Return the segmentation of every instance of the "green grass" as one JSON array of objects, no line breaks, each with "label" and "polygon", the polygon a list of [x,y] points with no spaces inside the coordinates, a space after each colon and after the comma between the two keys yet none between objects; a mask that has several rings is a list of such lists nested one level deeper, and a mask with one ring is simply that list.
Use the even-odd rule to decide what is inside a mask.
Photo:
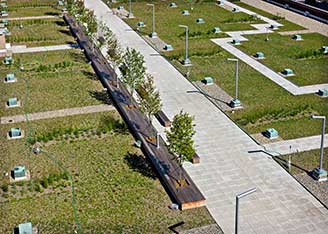
[{"label": "green grass", "polygon": [[[23,114],[25,110],[30,113],[44,111],[67,108],[79,107],[99,104],[103,102],[94,98],[102,88],[91,67],[87,62],[83,54],[80,50],[72,50],[54,51],[29,54],[17,54],[13,56],[15,63],[9,67],[6,65],[0,65],[0,75],[2,78],[0,85],[1,93],[0,101],[3,105],[0,108],[0,116],[8,116],[18,114]],[[23,107],[17,108],[6,109],[5,104],[9,97],[16,97],[22,101]],[[13,72],[18,79],[17,83],[6,84],[2,82],[5,76],[8,72]],[[29,97],[28,105],[26,105],[26,88],[28,84]],[[18,67],[21,62],[23,64],[25,71],[21,72]],[[63,62],[67,64],[63,68]]]},{"label": "green grass", "polygon": [[[38,46],[55,45],[71,43],[74,43],[74,41],[69,30],[62,19],[37,19],[35,20],[11,21],[9,25],[9,29],[11,33],[11,36],[7,36],[6,40],[14,45],[21,44],[26,45],[29,47]],[[24,28],[19,28],[21,24]]]},{"label": "green grass", "polygon": [[[314,150],[286,155],[276,157],[277,162],[287,169],[286,163],[288,162],[290,156],[292,164],[291,170],[291,174],[296,175],[306,172],[310,172],[311,171],[315,168],[319,167],[320,155],[320,150],[318,149],[319,150]],[[328,171],[328,148],[325,148],[324,151],[323,164],[323,168]]]},{"label": "green grass", "polygon": [[41,16],[49,15],[60,16],[58,15],[62,12],[60,10],[54,7],[31,7],[25,7],[13,8],[15,9],[10,8],[10,4],[8,4],[8,10],[9,18],[18,17],[22,17]]},{"label": "green grass", "polygon": [[[259,61],[277,72],[281,72],[284,68],[289,68],[293,70],[296,76],[286,78],[300,86],[328,83],[328,77],[326,72],[327,64],[327,56],[319,53],[322,47],[323,46],[328,44],[328,38],[316,33],[312,33],[310,34],[302,34],[303,41],[296,41],[292,39],[292,36],[282,36],[278,34],[269,34],[269,41],[265,41],[266,35],[249,35],[245,36],[250,40],[237,47],[251,55],[255,55],[256,52],[260,51],[264,53],[266,59]],[[314,56],[311,54],[315,51],[318,51],[318,55]]]},{"label": "green grass", "polygon": [[[187,229],[213,223],[213,220],[205,208],[182,211],[169,211],[168,206],[171,202],[158,180],[154,176],[150,167],[146,164],[140,151],[133,147],[133,138],[127,133],[112,133],[103,138],[96,139],[92,138],[70,142],[62,140],[43,148],[63,164],[72,173],[76,191],[76,204],[82,228],[85,233],[171,233],[168,227],[180,222],[185,222],[181,229]],[[0,233],[9,233],[17,224],[27,221],[31,221],[33,225],[37,225],[43,233],[72,233],[74,226],[74,221],[70,191],[66,189],[58,189],[54,192],[17,199],[12,198],[7,202],[0,203],[0,209],[6,218],[0,221]],[[24,144],[24,140],[7,141],[4,137],[5,130],[11,125],[0,125],[1,136],[0,141],[3,148],[3,156],[0,166],[2,171],[6,171],[18,163],[25,165],[30,170],[34,179],[41,178],[52,173],[59,173],[58,167],[42,153],[37,155],[27,153]],[[118,113],[102,113],[85,115],[31,122],[35,133],[47,132],[59,127],[96,127],[102,124],[105,119],[115,115],[119,120]],[[1,185],[6,180],[1,173]],[[25,123],[18,125],[26,129]]]},{"label": "green grass", "polygon": [[57,2],[56,0],[10,0],[8,4],[9,7],[12,8],[18,8],[35,7],[41,7],[50,6],[54,6],[58,3]]},{"label": "green grass", "polygon": [[[209,38],[225,37],[225,33],[215,34],[211,31],[216,27],[220,27],[223,32],[227,31],[254,29],[249,25],[252,23],[261,23],[262,21],[252,19],[252,21],[248,22],[249,16],[243,13],[233,13],[219,7],[213,2],[198,3],[193,5],[194,9],[190,11],[190,5],[182,1],[176,1],[178,8],[169,8],[168,6],[169,2],[156,2],[156,31],[161,39],[173,46],[174,51],[167,53],[174,56],[180,54],[184,51],[185,30],[179,27],[180,24],[187,25],[189,26],[189,36],[190,40],[189,47],[191,51],[201,51],[205,53],[215,53],[217,46],[213,43],[209,41]],[[125,20],[135,29],[137,28],[137,22],[144,21],[147,27],[139,29],[142,34],[148,34],[151,32],[152,18],[152,12],[151,7],[147,6],[145,2],[137,2],[132,4],[133,13],[137,18]],[[184,16],[180,13],[185,9],[187,9],[191,12],[189,16]],[[196,18],[203,18],[206,22],[203,24],[196,24]],[[122,5],[128,10],[128,5],[124,3],[120,3],[113,6]],[[226,21],[235,21],[230,23]]]},{"label": "green grass", "polygon": [[278,29],[280,30],[278,31],[291,31],[300,30],[304,30],[305,28],[301,26],[291,22],[287,20],[282,17],[277,15],[273,15],[265,11],[261,10],[242,2],[235,2],[233,3],[239,5],[239,6],[252,11],[258,14],[263,16],[277,21],[279,23],[284,25]]},{"label": "green grass", "polygon": [[57,6],[57,1],[55,0],[13,0],[8,2],[8,13],[10,18],[15,17],[25,17],[36,16],[51,15],[58,16],[61,12],[59,8]]}]

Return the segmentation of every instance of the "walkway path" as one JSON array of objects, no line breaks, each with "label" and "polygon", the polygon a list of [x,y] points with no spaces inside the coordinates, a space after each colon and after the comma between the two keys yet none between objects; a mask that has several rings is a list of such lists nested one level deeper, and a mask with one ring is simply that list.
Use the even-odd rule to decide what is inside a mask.
[{"label": "walkway path", "polygon": [[64,44],[62,45],[47,46],[35,47],[17,46],[13,46],[11,47],[11,51],[14,53],[26,53],[41,52],[54,51],[58,50],[75,49],[80,47],[76,44]]},{"label": "walkway path", "polygon": [[[231,44],[232,38],[223,38],[221,39],[210,39],[215,43],[232,54],[239,59],[246,63],[253,68],[289,92],[294,95],[299,95],[315,93],[320,89],[328,89],[328,84],[323,84],[304,86],[298,86],[293,83],[285,78],[283,76],[272,70],[255,59],[238,49]],[[239,39],[241,42],[249,40],[240,35],[247,34],[253,34],[253,30],[249,31],[231,32],[225,32],[231,36],[235,39]],[[266,33],[266,31],[259,30],[255,33]]]},{"label": "walkway path", "polygon": [[7,18],[3,18],[10,21],[11,20],[25,20],[40,19],[49,19],[58,18],[58,16],[46,15],[48,16],[37,16],[21,17],[17,17]]},{"label": "walkway path", "polygon": [[284,17],[288,20],[304,27],[309,29],[314,32],[317,32],[325,36],[328,36],[328,25],[312,19],[293,12],[274,5],[266,2],[262,0],[240,0],[243,2],[247,4],[275,15],[279,14],[279,15]]},{"label": "walkway path", "polygon": [[[100,112],[116,110],[113,106],[109,105],[93,105],[95,106],[90,106],[73,108],[56,110],[43,112],[32,113],[28,115],[29,120],[31,121],[45,119],[46,119],[69,116],[83,114],[95,113]],[[2,124],[7,124],[14,123],[23,122],[27,121],[25,115],[14,115],[16,116],[11,116],[1,117],[0,122]]]},{"label": "walkway path", "polygon": [[[143,54],[148,71],[155,77],[155,83],[161,95],[164,112],[171,118],[182,109],[195,117],[196,130],[195,141],[196,149],[201,158],[201,163],[196,165],[186,163],[184,166],[196,184],[206,197],[208,209],[225,234],[233,233],[234,223],[235,195],[252,187],[257,187],[257,192],[243,199],[240,209],[240,233],[265,233],[269,234],[290,233],[326,233],[328,226],[328,211],[295,180],[270,157],[261,152],[251,154],[247,151],[263,149],[233,123],[228,117],[212,104],[202,95],[197,92],[188,92],[198,90],[166,60],[162,57],[141,38],[127,25],[110,11],[106,5],[100,0],[85,0],[87,7],[94,10],[98,19],[103,19],[116,35],[122,46],[135,48]],[[160,131],[164,129],[156,125]]]},{"label": "walkway path", "polygon": [[[281,75],[274,71],[269,68],[250,56],[235,47],[231,43],[232,39],[238,39],[240,42],[249,40],[242,35],[262,34],[269,33],[273,32],[268,28],[272,25],[282,26],[282,25],[273,20],[266,17],[261,16],[257,14],[258,18],[260,18],[268,24],[251,24],[257,30],[236,31],[230,32],[225,32],[232,38],[226,38],[210,39],[215,43],[233,55],[249,65],[262,74],[289,92],[294,95],[299,95],[315,93],[320,89],[328,89],[328,84],[323,84],[304,86],[298,86],[293,83]],[[224,2],[224,7],[234,8],[237,7],[240,11],[250,15],[254,15],[256,13],[229,2]]]},{"label": "walkway path", "polygon": [[[321,135],[315,135],[317,136],[313,136],[295,139],[290,140],[278,141],[273,143],[265,144],[263,145],[267,151],[271,154],[275,156],[306,151],[317,149],[320,149],[321,137]],[[325,134],[324,145],[324,147],[328,147],[328,134]]]}]

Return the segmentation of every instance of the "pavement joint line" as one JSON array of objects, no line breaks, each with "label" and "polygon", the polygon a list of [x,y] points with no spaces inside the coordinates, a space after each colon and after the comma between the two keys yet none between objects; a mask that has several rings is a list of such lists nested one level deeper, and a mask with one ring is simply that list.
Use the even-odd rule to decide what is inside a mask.
[{"label": "pavement joint line", "polygon": [[[39,120],[46,119],[62,117],[69,116],[84,114],[95,113],[115,110],[115,107],[111,105],[101,104],[103,105],[97,105],[82,107],[71,108],[41,112],[31,113],[29,115],[29,121]],[[9,116],[1,117],[0,119],[0,123],[3,124],[10,124],[14,123],[25,122],[26,120],[25,115],[23,114],[21,115]]]}]

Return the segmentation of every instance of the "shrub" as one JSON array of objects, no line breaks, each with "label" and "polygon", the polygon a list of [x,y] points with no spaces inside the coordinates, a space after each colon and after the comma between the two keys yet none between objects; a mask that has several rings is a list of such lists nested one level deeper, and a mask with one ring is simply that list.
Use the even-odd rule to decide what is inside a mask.
[{"label": "shrub", "polygon": [[9,188],[8,184],[3,184],[1,187],[1,188],[3,191],[4,192],[8,192],[9,190]]},{"label": "shrub", "polygon": [[48,178],[46,177],[42,179],[44,180],[41,181],[41,184],[45,189],[48,188],[49,184],[48,182]]},{"label": "shrub", "polygon": [[40,183],[38,182],[37,181],[34,185],[34,190],[37,192],[43,192],[43,190]]}]

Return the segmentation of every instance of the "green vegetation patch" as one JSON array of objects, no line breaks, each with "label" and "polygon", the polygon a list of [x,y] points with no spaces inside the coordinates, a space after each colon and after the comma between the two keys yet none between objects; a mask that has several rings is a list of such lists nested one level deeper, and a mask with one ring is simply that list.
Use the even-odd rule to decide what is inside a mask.
[{"label": "green vegetation patch", "polygon": [[[126,132],[114,132],[100,138],[85,138],[75,141],[60,140],[53,144],[45,144],[41,147],[63,164],[72,173],[75,189],[77,210],[82,228],[85,233],[171,233],[168,227],[180,222],[184,222],[180,229],[187,229],[215,223],[206,208],[201,208],[183,211],[173,211],[167,208],[171,202],[159,181],[154,174],[139,150],[133,147],[133,138]],[[48,193],[44,192],[34,196],[18,197],[22,190],[17,186],[17,198],[7,198],[5,202],[0,202],[0,208],[5,217],[1,219],[0,233],[9,233],[19,223],[28,220],[39,227],[46,233],[70,233],[76,228],[71,203],[71,193],[68,187],[59,187],[53,192]],[[46,190],[41,182],[45,177],[49,178],[53,174],[61,174],[59,168],[42,153],[37,155],[25,153],[24,139],[15,141],[7,141],[3,136],[4,131],[11,126],[1,125],[1,144],[5,150],[1,165],[1,171],[6,171],[13,165],[18,163],[26,165],[34,179],[40,179],[40,188]],[[32,122],[33,131],[35,135],[50,132],[57,128],[86,128],[107,125],[107,118],[114,118],[121,121],[117,113],[108,113],[103,113],[77,116]],[[5,175],[1,174],[2,186]],[[2,195],[10,193],[4,191],[2,187]],[[25,130],[25,124],[19,124]],[[10,186],[8,190],[14,190]]]},{"label": "green vegetation patch", "polygon": [[[91,67],[81,51],[76,49],[71,50],[53,51],[29,54],[15,54],[13,57],[15,61],[13,65],[8,66],[4,64],[0,65],[0,73],[2,81],[0,83],[1,92],[2,94],[0,98],[2,105],[0,108],[0,116],[8,116],[16,114],[23,114],[25,110],[29,113],[84,106],[100,104],[105,102],[106,95],[102,91],[102,87]],[[5,104],[10,97],[16,97],[22,101],[22,107],[16,108],[6,109]],[[13,72],[17,78],[19,82],[7,84],[3,83],[5,77],[8,72]],[[19,70],[20,66],[24,66],[24,71]],[[28,103],[26,100],[26,94],[28,94]]]},{"label": "green vegetation patch", "polygon": [[63,44],[74,43],[73,39],[70,32],[65,23],[62,19],[58,18],[59,19],[38,19],[18,21],[10,21],[9,26],[9,30],[11,33],[11,35],[6,37],[6,40],[14,45],[21,44],[30,47],[42,46]]},{"label": "green vegetation patch", "polygon": [[61,11],[60,10],[57,6],[57,1],[53,0],[15,0],[11,1],[8,1],[8,13],[10,18],[15,17],[20,17],[41,16],[46,15],[53,16],[57,16],[59,15]]},{"label": "green vegetation patch", "polygon": [[[291,168],[290,173],[294,175],[311,172],[313,169],[319,167],[320,157],[320,149],[316,150],[314,150],[303,152],[296,153],[288,155],[278,156],[280,157],[275,157],[276,161],[288,170],[288,166],[287,165],[289,159],[291,159]],[[328,148],[325,148],[324,151],[323,164],[323,168],[328,171]]]},{"label": "green vegetation patch", "polygon": [[241,43],[243,44],[237,47],[253,56],[259,51],[264,52],[265,59],[259,61],[266,65],[275,71],[280,72],[286,68],[294,70],[295,76],[289,77],[286,78],[300,86],[328,83],[328,77],[326,69],[328,64],[327,60],[328,56],[323,54],[321,47],[328,44],[328,38],[316,33],[312,33],[310,34],[302,34],[303,41],[296,41],[292,39],[292,36],[282,36],[278,34],[269,34],[269,41],[266,41],[266,35],[246,35],[249,41]]},{"label": "green vegetation patch", "polygon": [[[253,17],[241,12],[233,13],[218,6],[213,2],[208,2],[196,3],[192,5],[193,10],[190,9],[190,4],[182,1],[175,1],[179,7],[175,8],[169,8],[169,2],[155,2],[156,20],[156,26],[155,30],[161,39],[173,46],[174,51],[166,53],[171,56],[182,55],[184,48],[185,34],[185,30],[178,25],[185,25],[189,26],[189,47],[191,51],[201,51],[205,53],[216,51],[217,46],[208,39],[212,38],[225,37],[224,31],[231,31],[253,29],[250,24],[263,22]],[[146,5],[146,2],[132,2],[132,11],[136,18],[132,19],[127,19],[126,21],[132,28],[136,29],[138,21],[142,21],[145,23],[146,27],[139,29],[141,34],[147,35],[151,33],[152,27],[152,8]],[[213,31],[214,27],[219,27],[224,33],[215,34]],[[201,24],[197,24],[195,20],[202,17],[206,23]],[[112,6],[112,8],[122,4],[127,10],[129,6],[125,3],[119,3]],[[185,16],[180,13],[184,10],[189,10],[190,14],[189,16]]]}]

